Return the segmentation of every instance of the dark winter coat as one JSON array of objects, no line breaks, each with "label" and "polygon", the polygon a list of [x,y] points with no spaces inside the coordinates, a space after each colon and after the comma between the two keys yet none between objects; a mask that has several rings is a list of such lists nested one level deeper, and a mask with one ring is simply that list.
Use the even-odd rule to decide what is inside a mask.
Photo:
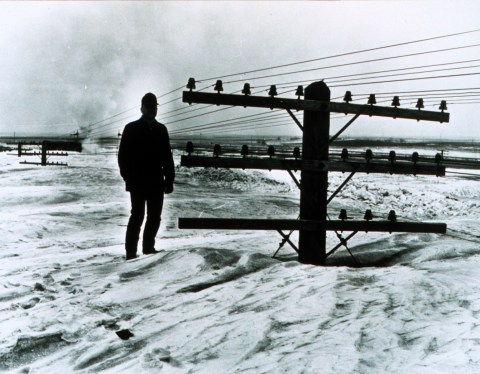
[{"label": "dark winter coat", "polygon": [[175,175],[173,158],[167,129],[164,125],[156,121],[153,122],[151,128],[146,120],[142,118],[138,120],[130,123],[125,126],[121,139],[118,155],[118,162],[121,174],[126,184],[126,190],[130,191],[134,190],[157,189],[163,190],[173,185]]}]

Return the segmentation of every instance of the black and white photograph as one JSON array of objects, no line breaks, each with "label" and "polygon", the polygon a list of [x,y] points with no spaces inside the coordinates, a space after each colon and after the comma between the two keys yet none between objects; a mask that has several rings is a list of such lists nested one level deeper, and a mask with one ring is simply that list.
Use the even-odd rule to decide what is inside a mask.
[{"label": "black and white photograph", "polygon": [[0,373],[34,374],[71,373],[260,374],[472,374],[480,372],[480,119],[480,2],[473,0],[207,1],[42,1],[0,1]]}]

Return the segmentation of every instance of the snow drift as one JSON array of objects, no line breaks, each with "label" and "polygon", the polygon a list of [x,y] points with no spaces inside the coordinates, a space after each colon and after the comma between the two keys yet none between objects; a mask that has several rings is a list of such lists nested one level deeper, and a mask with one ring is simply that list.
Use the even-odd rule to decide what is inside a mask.
[{"label": "snow drift", "polygon": [[[157,248],[162,252],[125,262],[122,244],[130,205],[119,176],[114,154],[81,154],[70,157],[68,168],[20,167],[17,158],[0,153],[2,219],[0,225],[0,370],[5,372],[46,373],[82,372],[211,373],[469,373],[480,371],[480,233],[477,226],[480,215],[480,184],[472,180],[428,177],[356,176],[330,207],[332,214],[345,207],[353,218],[361,218],[365,209],[371,209],[377,217],[395,208],[399,219],[445,221],[449,228],[447,235],[417,234],[359,233],[350,243],[354,256],[362,265],[358,268],[345,250],[333,254],[328,268],[297,264],[295,253],[285,246],[278,259],[271,258],[281,238],[272,232],[182,231],[175,228],[178,216],[295,218],[298,213],[298,193],[294,184],[283,173],[179,168],[175,192],[167,197]],[[346,176],[332,174],[329,187],[333,190]],[[130,332],[124,340],[115,333],[124,330]],[[337,242],[335,236],[327,237],[332,248]]]}]

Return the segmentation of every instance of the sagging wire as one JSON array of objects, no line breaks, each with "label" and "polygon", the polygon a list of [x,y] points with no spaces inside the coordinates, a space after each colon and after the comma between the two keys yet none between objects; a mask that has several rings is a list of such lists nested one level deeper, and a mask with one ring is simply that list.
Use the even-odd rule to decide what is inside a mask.
[{"label": "sagging wire", "polygon": [[473,29],[475,30],[464,31],[456,33],[438,36],[393,44],[361,50],[339,54],[323,57],[301,61],[287,64],[278,65],[270,67],[253,70],[221,76],[206,78],[199,81],[206,81],[220,79],[242,75],[250,74],[259,72],[269,70],[309,63],[335,58],[349,56],[354,54],[358,54],[368,52],[407,45],[446,38],[473,33],[479,32],[480,29]]}]

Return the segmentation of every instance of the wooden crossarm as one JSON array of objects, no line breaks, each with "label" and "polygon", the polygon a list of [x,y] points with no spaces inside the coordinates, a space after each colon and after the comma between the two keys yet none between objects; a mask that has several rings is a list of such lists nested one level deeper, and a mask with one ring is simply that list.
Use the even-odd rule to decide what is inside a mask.
[{"label": "wooden crossarm", "polygon": [[355,114],[360,113],[363,115],[387,117],[431,121],[443,123],[449,122],[449,113],[410,109],[372,105],[330,102],[313,100],[304,100],[273,97],[210,93],[204,92],[183,91],[183,102],[192,103],[213,104],[233,106],[254,107],[312,111],[333,112],[349,114]]},{"label": "wooden crossarm", "polygon": [[38,165],[47,166],[68,166],[68,164],[67,163],[55,162],[48,162],[44,164],[43,164],[40,162],[31,162],[23,161],[19,163],[22,164]]},{"label": "wooden crossarm", "polygon": [[208,229],[231,230],[301,230],[314,231],[322,228],[322,223],[315,221],[308,221],[292,219],[236,219],[214,218],[179,218],[178,223],[178,227],[181,229]]},{"label": "wooden crossarm", "polygon": [[386,221],[344,221],[336,220],[321,222],[323,221],[284,219],[237,219],[215,218],[179,218],[178,225],[179,229],[207,229],[230,230],[295,230],[314,231],[318,230],[337,231],[353,231],[376,232],[402,232],[425,233],[446,233],[447,224],[441,223],[394,222]]},{"label": "wooden crossarm", "polygon": [[385,161],[369,162],[353,162],[305,160],[258,158],[211,157],[207,156],[181,156],[181,165],[189,167],[210,167],[221,168],[244,169],[282,170],[325,171],[348,172],[355,171],[361,173],[380,173],[403,174],[428,175],[445,176],[445,167],[441,165],[422,163],[414,164],[410,162],[395,162],[393,165],[389,162]]}]

